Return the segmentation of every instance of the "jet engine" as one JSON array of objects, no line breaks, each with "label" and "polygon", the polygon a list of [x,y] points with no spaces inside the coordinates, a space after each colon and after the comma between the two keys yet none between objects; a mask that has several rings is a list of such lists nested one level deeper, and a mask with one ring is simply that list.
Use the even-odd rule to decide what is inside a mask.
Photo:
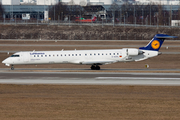
[{"label": "jet engine", "polygon": [[144,53],[145,52],[138,50],[140,49],[129,48],[125,50],[127,51],[126,52],[127,56],[136,56]]}]

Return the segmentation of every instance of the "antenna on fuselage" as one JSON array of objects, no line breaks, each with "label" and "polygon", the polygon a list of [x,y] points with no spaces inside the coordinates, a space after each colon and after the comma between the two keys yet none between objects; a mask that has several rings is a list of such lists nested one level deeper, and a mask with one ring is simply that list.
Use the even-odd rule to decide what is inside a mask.
[{"label": "antenna on fuselage", "polygon": [[61,50],[64,51],[64,49]]},{"label": "antenna on fuselage", "polygon": [[35,50],[32,51],[35,52]]}]

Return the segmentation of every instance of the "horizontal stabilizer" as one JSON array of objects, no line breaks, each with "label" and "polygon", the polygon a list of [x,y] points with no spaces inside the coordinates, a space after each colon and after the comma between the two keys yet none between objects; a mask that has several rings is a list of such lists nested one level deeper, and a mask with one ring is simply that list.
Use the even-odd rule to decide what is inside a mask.
[{"label": "horizontal stabilizer", "polygon": [[164,34],[158,34],[154,36],[157,38],[163,39],[170,38],[177,38],[177,36],[171,36]]}]

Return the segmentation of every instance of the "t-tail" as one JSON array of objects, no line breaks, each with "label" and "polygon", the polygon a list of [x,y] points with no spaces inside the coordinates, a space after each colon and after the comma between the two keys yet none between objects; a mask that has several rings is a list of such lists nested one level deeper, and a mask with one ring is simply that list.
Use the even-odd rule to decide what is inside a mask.
[{"label": "t-tail", "polygon": [[148,45],[144,47],[140,47],[139,49],[146,50],[159,51],[159,50],[161,47],[163,43],[166,38],[178,38],[175,36],[171,36],[164,34],[156,34],[152,40],[148,43]]}]

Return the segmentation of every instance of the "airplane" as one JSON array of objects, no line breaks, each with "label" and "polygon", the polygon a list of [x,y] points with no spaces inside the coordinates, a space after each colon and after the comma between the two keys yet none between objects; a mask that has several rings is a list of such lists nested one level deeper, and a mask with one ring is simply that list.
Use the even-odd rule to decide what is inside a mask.
[{"label": "airplane", "polygon": [[1,62],[7,66],[11,66],[11,70],[14,70],[14,65],[35,64],[33,65],[42,64],[54,64],[67,63],[76,64],[87,65],[91,65],[91,70],[100,70],[100,65],[104,65],[119,62],[141,61],[153,57],[160,55],[159,49],[160,49],[163,43],[166,38],[176,38],[176,36],[171,36],[163,34],[156,34],[152,40],[144,47],[136,48],[130,48],[114,49],[94,50],[73,50],[63,51],[65,50],[57,51],[31,51],[17,52],[15,53],[11,56],[5,59],[5,60]]},{"label": "airplane", "polygon": [[84,18],[82,19],[78,18],[74,21],[79,22],[84,22],[88,23],[95,22],[97,18],[98,17],[94,16],[93,19],[85,19]]}]

